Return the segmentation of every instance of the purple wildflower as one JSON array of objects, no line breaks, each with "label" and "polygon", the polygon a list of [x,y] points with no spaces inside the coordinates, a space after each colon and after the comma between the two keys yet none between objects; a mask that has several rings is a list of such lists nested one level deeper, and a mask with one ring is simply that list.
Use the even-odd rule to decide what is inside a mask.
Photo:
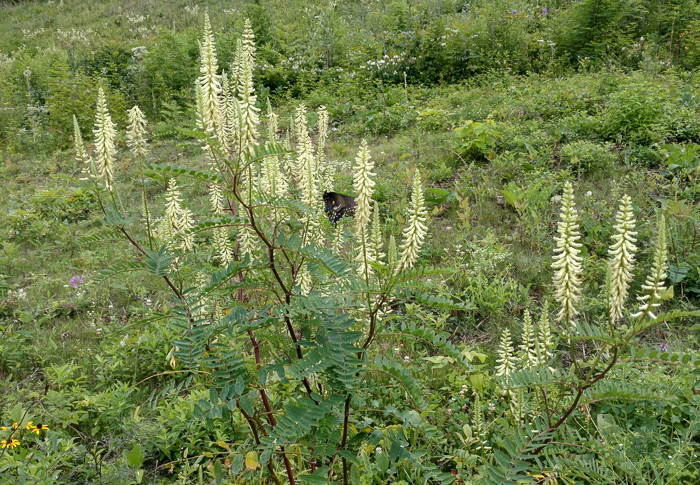
[{"label": "purple wildflower", "polygon": [[546,7],[544,8],[542,8],[542,14],[544,15],[548,14],[548,11]]},{"label": "purple wildflower", "polygon": [[71,278],[69,283],[74,287],[72,288],[77,289],[79,284],[83,284],[84,283],[83,279],[84,275],[80,275],[82,276],[74,276]]},{"label": "purple wildflower", "polygon": [[662,352],[664,352],[668,350],[668,344],[666,343],[664,343],[660,345],[659,348]]}]

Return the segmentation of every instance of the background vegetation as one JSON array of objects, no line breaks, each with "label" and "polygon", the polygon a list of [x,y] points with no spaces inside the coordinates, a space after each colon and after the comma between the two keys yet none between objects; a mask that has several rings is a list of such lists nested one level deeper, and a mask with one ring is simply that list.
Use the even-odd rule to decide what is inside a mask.
[{"label": "background vegetation", "polygon": [[[203,13],[210,12],[220,66],[228,72],[245,17],[250,19],[256,36],[258,62],[254,78],[260,107],[272,104],[285,131],[298,103],[327,108],[331,119],[327,155],[337,163],[336,190],[352,194],[352,164],[360,138],[368,138],[377,173],[376,198],[385,230],[398,236],[405,222],[414,170],[420,168],[425,178],[431,232],[420,256],[421,265],[451,270],[425,279],[432,293],[463,303],[463,309],[427,309],[408,296],[392,305],[395,316],[375,344],[375,353],[395,363],[401,378],[369,378],[360,398],[354,483],[501,482],[509,478],[489,475],[511,451],[506,438],[521,429],[495,372],[500,333],[507,328],[520,343],[524,309],[554,308],[550,266],[563,184],[573,182],[581,222],[584,300],[581,319],[594,326],[606,306],[602,293],[615,212],[622,194],[632,196],[640,249],[632,293],[636,295],[652,263],[657,213],[667,217],[669,249],[667,310],[697,312],[700,298],[699,182],[700,170],[700,5],[693,0],[639,2],[634,0],[530,1],[254,2],[65,1],[4,3],[0,8],[0,196],[4,202],[0,230],[0,425],[31,421],[49,426],[45,433],[24,432],[21,447],[0,449],[0,483],[210,483],[241,483],[270,480],[265,467],[244,459],[255,446],[242,423],[208,413],[201,403],[210,399],[211,380],[174,361],[172,351],[181,331],[158,318],[176,306],[161,279],[138,271],[105,278],[105,268],[133,260],[134,253],[120,241],[108,242],[109,229],[94,193],[77,181],[81,170],[73,154],[73,114],[85,135],[92,133],[98,89],[103,87],[118,130],[117,185],[125,206],[137,213],[141,204],[137,161],[127,151],[123,134],[129,108],[138,103],[149,121],[152,142],[148,163],[206,167],[200,140],[181,134],[195,125],[193,80],[198,76]],[[575,446],[552,445],[558,469],[542,457],[514,465],[524,481],[575,483],[693,483],[700,480],[697,317],[687,316],[650,329],[609,374],[614,394],[576,407],[565,427]],[[400,336],[407,328],[453,344],[470,365],[420,339]],[[153,177],[146,188],[148,199],[160,205],[169,181]],[[193,183],[182,188],[188,203],[203,208],[207,195]],[[554,357],[557,369],[572,370],[569,347],[561,342]],[[429,475],[418,463],[429,463],[442,475]],[[314,139],[318,134],[316,114],[309,114]],[[419,427],[416,415],[436,429]]]}]

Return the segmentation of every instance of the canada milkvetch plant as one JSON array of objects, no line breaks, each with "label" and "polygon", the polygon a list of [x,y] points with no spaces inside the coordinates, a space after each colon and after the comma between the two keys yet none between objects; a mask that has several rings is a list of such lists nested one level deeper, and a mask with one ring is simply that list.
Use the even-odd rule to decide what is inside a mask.
[{"label": "canada milkvetch plant", "polygon": [[[437,272],[420,267],[419,254],[427,235],[427,217],[420,174],[416,171],[408,217],[399,248],[392,234],[385,257],[383,228],[374,194],[375,174],[367,142],[361,144],[353,172],[358,206],[351,234],[328,223],[322,210],[322,192],[333,187],[333,168],[325,153],[329,116],[324,107],[319,110],[319,138],[315,146],[309,132],[306,106],[297,107],[293,121],[293,136],[278,142],[278,119],[268,101],[267,114],[261,118],[254,87],[255,46],[252,28],[247,20],[229,73],[220,72],[217,62],[214,33],[205,14],[203,39],[200,44],[200,75],[194,82],[196,129],[182,134],[198,139],[207,158],[206,167],[160,165],[148,162],[147,121],[137,106],[128,111],[127,145],[140,165],[143,179],[167,180],[166,193],[149,200],[142,179],[143,217],[132,218],[114,195],[115,127],[110,118],[104,91],[100,91],[95,131],[97,177],[83,181],[94,189],[107,221],[130,242],[138,256],[104,271],[101,277],[139,268],[161,278],[173,295],[172,310],[158,315],[179,332],[167,359],[170,366],[205,375],[209,398],[198,401],[196,411],[203,420],[247,430],[248,443],[231,454],[244,457],[247,470],[261,469],[269,482],[335,481],[347,484],[367,467],[368,451],[382,442],[394,460],[401,460],[424,479],[446,480],[451,476],[429,461],[423,461],[409,430],[435,435],[419,386],[400,361],[372,354],[390,305],[406,299],[428,306],[458,310],[466,305],[426,293],[421,276]],[[392,429],[364,431],[372,416],[357,406],[358,392],[379,375],[393,379],[409,396],[409,414],[393,416],[403,427],[399,433]],[[404,330],[407,338],[421,338],[468,365],[463,356],[444,337],[416,328]],[[209,204],[201,212],[182,188],[200,184]],[[92,171],[76,124],[76,157]],[[233,475],[245,472],[239,460],[225,472]],[[147,220],[145,231],[133,219]]]},{"label": "canada milkvetch plant", "polygon": [[[629,362],[647,359],[672,365],[680,356],[647,348],[637,337],[643,332],[660,324],[691,316],[700,316],[699,312],[678,311],[655,314],[668,293],[665,285],[667,266],[666,227],[664,217],[659,216],[651,266],[636,298],[640,304],[637,312],[626,312],[637,252],[635,222],[630,196],[623,195],[615,220],[604,287],[606,308],[602,315],[584,314],[580,308],[583,296],[580,281],[582,274],[581,243],[572,183],[567,182],[564,187],[554,251],[553,297],[559,305],[556,317],[559,327],[552,331],[546,302],[535,332],[530,311],[525,311],[518,358],[522,365],[517,369],[514,363],[514,351],[509,329],[502,334],[496,373],[510,405],[513,432],[497,437],[498,446],[494,448],[495,463],[487,465],[488,483],[515,484],[534,476],[526,470],[549,470],[548,475],[586,478],[587,451],[582,450],[575,427],[563,426],[577,414],[597,402],[618,400],[653,401],[662,397],[632,387],[613,376],[610,371]],[[558,469],[564,471],[558,474],[550,471]],[[692,356],[688,355],[684,358],[687,363]]]}]

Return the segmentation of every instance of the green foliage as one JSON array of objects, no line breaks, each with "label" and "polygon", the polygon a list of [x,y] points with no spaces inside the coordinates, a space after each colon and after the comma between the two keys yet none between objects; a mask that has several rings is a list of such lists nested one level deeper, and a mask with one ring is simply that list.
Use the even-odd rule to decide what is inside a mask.
[{"label": "green foliage", "polygon": [[604,172],[610,169],[614,162],[614,156],[611,152],[611,145],[601,145],[587,141],[574,141],[561,147],[560,157],[567,164],[568,168],[574,172],[582,173],[593,172]]},{"label": "green foliage", "polygon": [[455,130],[456,139],[456,151],[463,157],[473,158],[479,160],[490,159],[495,148],[496,143],[500,140],[501,136],[500,132],[493,121],[489,120],[483,123],[468,120],[459,128]]}]

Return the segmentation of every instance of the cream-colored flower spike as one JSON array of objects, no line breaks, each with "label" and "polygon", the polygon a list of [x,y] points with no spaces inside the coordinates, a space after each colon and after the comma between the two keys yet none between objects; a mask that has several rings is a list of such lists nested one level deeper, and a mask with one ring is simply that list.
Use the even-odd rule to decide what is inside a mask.
[{"label": "cream-colored flower spike", "polygon": [[387,255],[383,251],[383,244],[381,228],[378,211],[377,202],[375,201],[374,203],[372,219],[372,229],[371,233],[372,251],[374,254],[374,261],[380,264],[385,265],[384,261]]},{"label": "cream-colored flower spike", "polygon": [[259,120],[259,113],[260,109],[255,106],[257,98],[253,83],[253,74],[255,62],[255,46],[253,33],[250,27],[250,22],[246,20],[242,44],[243,51],[240,60],[241,64],[238,68],[238,89],[239,103],[241,115],[240,134],[240,149],[241,153],[252,153],[254,146],[258,144],[259,130],[258,132]]},{"label": "cream-colored flower spike", "polygon": [[551,325],[548,313],[548,302],[545,302],[540,319],[538,323],[536,345],[537,365],[542,366],[546,365],[549,359],[553,355],[554,339],[551,330]]},{"label": "cream-colored flower spike", "polygon": [[96,118],[93,132],[95,136],[94,141],[98,175],[104,182],[107,189],[112,191],[113,177],[113,169],[114,159],[116,151],[114,143],[116,132],[116,124],[112,122],[111,116],[108,110],[104,90],[100,87],[98,93]]},{"label": "cream-colored flower spike", "polygon": [[538,361],[536,348],[535,345],[535,334],[532,319],[529,310],[526,309],[524,313],[521,343],[519,348],[520,352],[521,360],[525,367],[530,368],[535,367]]},{"label": "cream-colored flower spike", "polygon": [[647,275],[645,282],[641,287],[647,293],[641,296],[637,296],[637,300],[640,301],[639,311],[631,316],[637,318],[646,314],[652,320],[657,317],[653,312],[654,309],[660,306],[661,297],[661,293],[667,290],[666,286],[663,284],[667,277],[667,241],[665,217],[661,215],[658,222],[658,231],[654,254],[654,259],[650,274]]},{"label": "cream-colored flower spike", "polygon": [[371,206],[375,183],[373,178],[377,175],[372,171],[374,167],[368,146],[367,141],[363,139],[361,143],[360,148],[355,160],[355,164],[353,168],[353,183],[354,189],[357,194],[356,201],[357,206],[355,210],[355,232],[358,236],[362,231],[368,233],[370,219],[372,207]]},{"label": "cream-colored flower spike", "polygon": [[305,170],[308,164],[313,164],[314,153],[312,143],[308,131],[306,113],[306,105],[300,104],[295,111],[294,122],[294,132],[297,140],[296,147],[297,156],[295,161],[292,163],[291,170],[294,180],[297,184],[301,185]]},{"label": "cream-colored flower spike", "polygon": [[202,91],[201,95],[203,104],[201,108],[203,116],[203,129],[212,135],[218,132],[222,127],[222,123],[221,110],[219,97],[222,91],[220,78],[222,77],[217,73],[218,69],[218,65],[215,48],[215,43],[212,29],[208,14],[205,14],[204,35],[203,41],[200,45],[200,56],[201,60],[200,69],[200,75],[197,81],[200,86]]},{"label": "cream-colored flower spike", "polygon": [[95,168],[93,163],[85,149],[78,121],[75,115],[73,115],[74,133],[75,155],[75,159],[83,174],[82,180],[88,180],[94,178],[95,174]]},{"label": "cream-colored flower spike", "polygon": [[250,20],[247,17],[244,22],[244,27],[241,44],[242,52],[246,56],[241,60],[248,63],[252,73],[255,67],[256,57],[256,47],[254,38],[254,34]]},{"label": "cream-colored flower spike", "polygon": [[571,331],[576,324],[575,319],[578,313],[576,306],[580,298],[581,291],[579,277],[582,273],[582,259],[579,255],[582,244],[578,242],[580,236],[577,218],[577,212],[574,206],[573,185],[568,181],[565,185],[558,227],[558,235],[555,239],[556,243],[554,262],[551,267],[555,270],[553,277],[553,282],[555,290],[555,298],[561,306],[557,316],[557,321],[564,321]]},{"label": "cream-colored flower spike", "polygon": [[616,215],[615,233],[612,238],[614,242],[610,248],[610,258],[609,265],[610,281],[607,289],[608,297],[609,318],[612,325],[621,316],[624,303],[628,293],[629,284],[633,277],[632,272],[634,267],[635,253],[637,248],[634,244],[636,240],[635,221],[632,209],[632,202],[630,196],[624,195]]},{"label": "cream-colored flower spike", "polygon": [[129,122],[127,127],[126,136],[128,146],[136,158],[143,158],[148,152],[148,150],[145,138],[146,132],[146,124],[147,124],[145,116],[138,106],[136,104],[132,109],[128,110],[128,118]]},{"label": "cream-colored flower spike", "polygon": [[408,210],[408,221],[403,233],[403,237],[404,241],[400,248],[401,252],[400,259],[396,271],[397,273],[406,268],[412,268],[417,260],[419,251],[423,244],[427,233],[427,212],[425,205],[421,176],[417,169],[414,176],[413,190],[411,204]]},{"label": "cream-colored flower spike", "polygon": [[516,369],[513,356],[514,351],[513,344],[511,337],[510,330],[506,328],[502,333],[499,345],[496,371],[496,375],[501,376],[507,376]]},{"label": "cream-colored flower spike", "polygon": [[175,179],[171,177],[165,196],[166,205],[165,216],[166,221],[181,238],[181,243],[178,247],[185,250],[192,250],[194,246],[194,234],[188,232],[194,227],[194,220],[191,212],[188,208],[183,208],[181,195]]}]

